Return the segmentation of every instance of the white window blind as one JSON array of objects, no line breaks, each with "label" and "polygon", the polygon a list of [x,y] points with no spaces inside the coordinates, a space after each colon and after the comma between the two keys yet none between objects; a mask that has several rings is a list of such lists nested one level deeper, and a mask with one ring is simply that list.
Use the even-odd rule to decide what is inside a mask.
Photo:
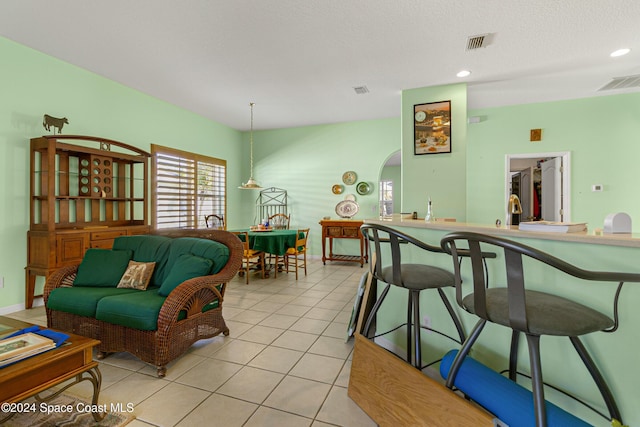
[{"label": "white window blind", "polygon": [[206,228],[205,219],[205,215],[216,214],[226,219],[226,161],[160,146],[152,145],[152,156],[153,214],[154,228],[158,229],[171,228]]}]

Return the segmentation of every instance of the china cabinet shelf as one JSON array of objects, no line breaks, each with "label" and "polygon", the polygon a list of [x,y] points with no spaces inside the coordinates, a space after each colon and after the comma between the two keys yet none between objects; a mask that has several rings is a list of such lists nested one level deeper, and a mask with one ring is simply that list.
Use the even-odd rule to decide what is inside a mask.
[{"label": "china cabinet shelf", "polygon": [[99,137],[72,135],[50,135],[30,139],[30,227],[27,238],[28,248],[26,275],[26,307],[31,308],[34,299],[35,276],[48,276],[59,267],[79,262],[88,248],[110,248],[115,238],[122,235],[145,234],[149,233],[148,218],[148,171],[150,154],[128,144]]}]

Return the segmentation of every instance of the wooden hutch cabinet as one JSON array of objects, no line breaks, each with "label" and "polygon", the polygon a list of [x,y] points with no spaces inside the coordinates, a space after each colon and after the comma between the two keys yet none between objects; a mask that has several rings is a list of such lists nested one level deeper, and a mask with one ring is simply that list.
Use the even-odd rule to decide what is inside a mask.
[{"label": "wooden hutch cabinet", "polygon": [[58,267],[80,262],[87,248],[110,248],[116,236],[149,233],[148,210],[148,187],[147,180],[150,154],[137,148],[121,142],[97,137],[72,135],[50,135],[30,139],[30,227],[27,238],[26,297],[26,307],[31,308],[33,303],[36,276],[48,277]]}]

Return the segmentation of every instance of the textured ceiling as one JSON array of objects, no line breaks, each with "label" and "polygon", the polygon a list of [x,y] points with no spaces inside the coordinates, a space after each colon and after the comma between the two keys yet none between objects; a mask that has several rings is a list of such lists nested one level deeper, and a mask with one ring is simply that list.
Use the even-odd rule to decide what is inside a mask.
[{"label": "textured ceiling", "polygon": [[[98,2],[83,0],[3,0],[0,6],[0,35],[231,127],[244,130],[249,128],[249,101],[255,102],[255,129],[266,129],[392,117],[400,115],[400,93],[406,89],[467,81],[469,109],[612,94],[624,91],[596,92],[613,78],[640,73],[640,2],[636,0],[450,0],[446,2],[429,0],[326,0],[313,2],[297,0],[115,0]],[[466,51],[467,36],[491,33],[491,45],[474,51]],[[632,47],[630,55],[610,59],[609,52],[622,47]],[[367,85],[369,93],[357,96],[352,87]],[[473,72],[462,80],[454,75],[463,68]]]}]

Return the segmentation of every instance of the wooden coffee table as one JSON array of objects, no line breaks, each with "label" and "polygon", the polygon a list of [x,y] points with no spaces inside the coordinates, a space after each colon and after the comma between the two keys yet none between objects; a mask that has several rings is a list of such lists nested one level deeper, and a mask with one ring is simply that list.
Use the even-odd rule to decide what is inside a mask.
[{"label": "wooden coffee table", "polygon": [[[90,381],[93,386],[93,392],[92,405],[98,405],[98,400],[101,383],[101,374],[98,368],[98,362],[93,360],[93,348],[101,343],[97,340],[73,334],[69,334],[70,338],[60,347],[20,361],[12,365],[0,368],[0,403],[10,403],[19,402],[30,397],[35,396],[38,401],[44,401],[54,398],[70,387],[84,380]],[[18,330],[34,325],[6,317],[0,315],[0,325]],[[39,393],[71,379],[75,380],[45,397],[39,396]],[[15,414],[3,411],[0,415],[0,424]],[[104,418],[105,413],[92,412],[94,419],[98,421]],[[9,330],[2,330],[1,334],[6,334]]]}]

